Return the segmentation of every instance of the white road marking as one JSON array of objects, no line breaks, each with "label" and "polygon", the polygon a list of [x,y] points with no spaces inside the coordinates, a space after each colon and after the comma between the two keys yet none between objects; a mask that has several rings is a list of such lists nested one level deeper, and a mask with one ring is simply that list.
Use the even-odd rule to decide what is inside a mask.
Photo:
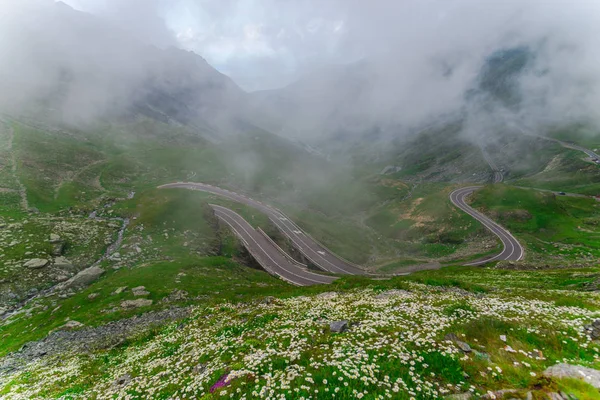
[{"label": "white road marking", "polygon": [[[284,271],[298,278],[317,283],[331,283],[320,280],[316,280],[306,277],[298,275],[282,266],[273,259],[268,253],[252,236],[246,229],[235,220],[235,217],[228,215],[228,212],[233,212],[223,207],[212,205],[210,205],[214,208],[219,212],[223,214],[227,217],[231,219],[231,222],[227,221],[222,215],[218,215],[222,219],[239,235],[244,242],[244,239],[240,233],[232,225],[232,223],[236,225],[245,232],[248,236],[264,254],[268,258],[277,266]],[[310,275],[320,276],[318,278],[327,279],[327,277],[316,274],[312,274]],[[286,278],[275,272],[274,273],[287,280]],[[219,207],[220,209],[215,208]]]},{"label": "white road marking", "polygon": [[[486,259],[465,264],[466,265],[477,265],[489,262],[497,259],[501,257],[506,260],[510,259],[517,250],[518,247],[519,255],[517,261],[522,259],[524,250],[520,244],[512,234],[504,228],[486,216],[479,213],[464,203],[464,198],[479,187],[469,187],[455,190],[451,194],[450,198],[453,204],[477,220],[481,223],[500,239],[504,247],[503,251],[491,258]],[[508,256],[504,255],[510,251]]]}]

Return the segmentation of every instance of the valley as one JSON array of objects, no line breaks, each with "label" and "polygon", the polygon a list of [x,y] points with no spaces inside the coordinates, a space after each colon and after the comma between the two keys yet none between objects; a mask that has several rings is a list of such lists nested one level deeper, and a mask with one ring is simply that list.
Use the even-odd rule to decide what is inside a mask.
[{"label": "valley", "polygon": [[24,0],[0,4],[0,399],[215,399],[600,400],[600,127],[595,34],[583,33],[600,25],[595,11],[577,3],[539,7],[536,2],[508,3],[385,1],[367,7],[358,2],[304,3],[174,2]]}]

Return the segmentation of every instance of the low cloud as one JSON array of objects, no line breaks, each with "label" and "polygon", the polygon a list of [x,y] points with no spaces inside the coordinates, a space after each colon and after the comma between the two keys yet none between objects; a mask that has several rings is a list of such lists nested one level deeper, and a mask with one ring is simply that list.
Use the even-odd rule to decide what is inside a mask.
[{"label": "low cloud", "polygon": [[[0,0],[0,56],[4,61],[0,67],[1,103],[8,107],[27,103],[31,96],[60,98],[67,115],[92,116],[101,110],[125,106],[156,73],[164,70],[156,51],[173,46],[195,51],[248,90],[279,87],[301,79],[299,83],[279,93],[271,103],[258,101],[260,111],[269,111],[286,121],[268,125],[280,133],[313,138],[353,130],[385,129],[393,134],[445,115],[464,112],[477,113],[480,121],[488,111],[501,116],[529,126],[579,120],[600,124],[600,3],[592,0],[508,0],[501,2],[483,2],[475,0],[385,0],[367,4],[358,0],[344,0],[292,2],[245,0],[215,2],[183,0],[67,0],[72,6],[95,16],[68,10],[50,0]],[[467,94],[476,87],[483,67],[493,53],[510,48],[527,48],[534,55],[515,83],[522,96],[518,108],[484,104],[484,97],[477,108],[467,102]],[[195,75],[209,71],[207,66],[191,66]],[[69,82],[69,90],[61,93],[57,82]]]}]

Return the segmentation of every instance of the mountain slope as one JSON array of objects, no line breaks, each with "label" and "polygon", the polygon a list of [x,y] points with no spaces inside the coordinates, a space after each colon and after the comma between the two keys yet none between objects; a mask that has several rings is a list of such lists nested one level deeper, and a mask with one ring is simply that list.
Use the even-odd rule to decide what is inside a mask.
[{"label": "mountain slope", "polygon": [[0,40],[0,53],[4,56],[0,72],[0,109],[17,114],[31,114],[51,120],[77,124],[91,124],[101,119],[128,118],[141,114],[161,121],[183,124],[206,131],[225,132],[243,127],[245,94],[232,80],[214,69],[201,57],[192,53],[172,48],[164,50],[145,45],[118,28],[97,17],[76,11],[61,3],[27,0],[22,7],[15,7],[8,19],[10,23],[5,28],[9,35]]}]

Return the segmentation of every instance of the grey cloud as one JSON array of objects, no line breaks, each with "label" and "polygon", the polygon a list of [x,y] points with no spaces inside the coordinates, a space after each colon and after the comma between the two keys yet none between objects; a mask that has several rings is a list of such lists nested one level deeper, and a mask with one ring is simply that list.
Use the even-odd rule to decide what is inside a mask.
[{"label": "grey cloud", "polygon": [[[536,51],[536,57],[517,83],[524,94],[521,110],[499,109],[497,114],[532,125],[547,123],[560,119],[584,119],[600,122],[599,70],[600,58],[600,5],[594,0],[507,0],[500,2],[472,0],[381,0],[368,3],[360,0],[299,1],[257,0],[196,1],[190,0],[66,0],[77,8],[94,13],[115,26],[110,34],[95,31],[95,24],[84,14],[74,37],[56,23],[45,26],[47,46],[25,46],[28,38],[13,38],[20,28],[35,29],[37,22],[32,9],[51,8],[51,0],[25,0],[18,2],[0,0],[3,14],[18,13],[21,23],[3,21],[0,31],[0,55],[11,58],[15,62],[0,64],[0,74],[5,75],[5,93],[13,93],[10,99],[27,98],[29,91],[53,91],[48,72],[56,79],[66,79],[57,58],[88,73],[85,79],[95,82],[97,88],[78,87],[66,94],[65,102],[82,114],[93,113],[95,108],[107,108],[131,96],[132,87],[153,69],[153,56],[127,41],[129,32],[134,39],[160,47],[175,45],[194,50],[248,90],[280,87],[303,77],[299,83],[276,95],[288,97],[290,111],[281,110],[282,104],[275,104],[274,113],[287,118],[287,126],[278,126],[281,132],[297,131],[298,135],[322,136],[327,131],[368,129],[373,126],[394,129],[419,125],[436,116],[465,111],[465,95],[475,84],[488,56],[499,49],[526,45]],[[35,52],[40,64],[27,63],[28,51]],[[472,107],[467,112],[487,112]],[[79,76],[67,77],[76,83]],[[89,102],[77,101],[83,95]]]},{"label": "grey cloud", "polygon": [[64,2],[79,10],[91,13],[108,21],[118,26],[136,39],[145,43],[164,48],[177,45],[176,34],[168,28],[164,16],[166,9],[167,11],[172,3],[168,0],[64,0]]}]

